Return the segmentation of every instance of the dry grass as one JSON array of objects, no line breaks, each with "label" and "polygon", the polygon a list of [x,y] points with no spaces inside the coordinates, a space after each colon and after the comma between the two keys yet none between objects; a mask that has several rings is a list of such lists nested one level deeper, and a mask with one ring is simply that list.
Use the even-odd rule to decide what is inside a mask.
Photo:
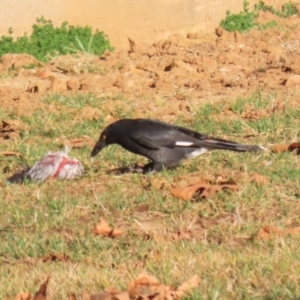
[{"label": "dry grass", "polygon": [[[111,146],[100,153],[92,167],[89,161],[90,147],[73,149],[71,155],[83,161],[86,171],[84,178],[68,182],[49,181],[44,183],[15,186],[5,184],[5,179],[22,159],[14,157],[1,157],[0,168],[6,172],[1,174],[0,200],[0,297],[12,296],[22,291],[34,291],[51,274],[48,294],[50,299],[66,299],[68,294],[74,293],[78,295],[83,291],[96,293],[110,286],[125,288],[128,281],[142,272],[153,275],[166,284],[178,285],[196,273],[201,277],[200,286],[190,298],[200,299],[295,299],[300,294],[299,281],[299,236],[278,236],[267,240],[256,238],[259,229],[267,225],[274,225],[282,229],[297,227],[300,221],[299,192],[300,159],[293,153],[281,153],[243,154],[217,151],[184,163],[176,169],[146,176],[130,174],[120,176],[108,175],[106,171],[146,160],[123,150],[117,146]],[[288,99],[280,99],[285,105],[280,110],[273,109],[278,100],[274,95],[263,95],[257,93],[250,97],[225,105],[204,104],[179,123],[202,132],[250,144],[259,144],[270,148],[273,143],[283,144],[299,140],[299,126],[300,108]],[[28,117],[18,117],[0,112],[6,121],[17,119],[26,125],[16,140],[9,139],[1,143],[0,150],[22,152],[30,165],[49,150],[60,148],[62,139],[80,137],[86,135],[96,140],[101,128],[109,122],[102,100],[88,94],[77,101],[81,104],[76,106],[74,98],[65,98],[63,102],[58,96],[44,101],[45,109]],[[186,202],[172,197],[168,188],[200,179],[232,179],[239,184],[240,190],[236,192],[222,192],[209,199]],[[93,229],[100,219],[106,219],[112,227],[122,229],[124,234],[113,239],[94,235]],[[41,262],[38,258],[48,254],[62,252],[71,257],[69,261]],[[100,111],[98,120],[80,117],[85,103]],[[260,174],[268,178],[268,183],[261,185],[249,181],[254,174]],[[254,120],[251,109],[262,112]],[[73,116],[78,117],[74,123]]]}]

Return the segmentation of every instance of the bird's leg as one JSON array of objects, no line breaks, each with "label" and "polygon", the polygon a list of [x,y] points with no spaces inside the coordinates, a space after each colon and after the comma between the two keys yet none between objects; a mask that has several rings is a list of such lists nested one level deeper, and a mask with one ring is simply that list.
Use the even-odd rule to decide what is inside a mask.
[{"label": "bird's leg", "polygon": [[149,173],[148,174],[154,173],[158,171],[161,171],[163,168],[164,167],[162,163],[160,162],[151,162],[147,164],[143,167],[143,173],[145,174]]}]

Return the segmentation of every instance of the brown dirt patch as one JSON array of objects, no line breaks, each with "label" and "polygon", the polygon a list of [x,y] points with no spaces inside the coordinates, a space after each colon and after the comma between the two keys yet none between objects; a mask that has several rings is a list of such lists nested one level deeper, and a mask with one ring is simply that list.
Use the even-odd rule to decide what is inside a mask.
[{"label": "brown dirt patch", "polygon": [[[135,117],[148,116],[158,118],[163,116],[166,121],[175,120],[178,116],[187,116],[203,101],[219,101],[233,99],[240,95],[249,95],[257,88],[269,91],[275,91],[285,94],[289,88],[289,98],[293,97],[294,91],[300,84],[300,73],[299,38],[300,34],[299,19],[292,18],[280,22],[284,29],[275,27],[265,31],[253,31],[247,34],[229,33],[218,27],[215,35],[191,34],[186,36],[174,35],[167,39],[148,45],[129,41],[129,50],[105,54],[99,58],[88,55],[59,57],[44,65],[28,55],[5,55],[2,59],[0,85],[0,106],[19,115],[27,114],[37,109],[45,109],[40,97],[53,93],[68,95],[84,92],[92,92],[99,96],[108,98],[103,105],[103,110],[107,112],[104,117],[111,119],[117,118],[116,109],[132,112]],[[89,109],[87,113],[89,119],[98,118],[101,112]],[[261,21],[270,21],[270,14],[266,13],[260,15]],[[247,112],[245,118],[256,119],[257,112]],[[23,67],[33,64],[37,67],[29,71]],[[123,100],[116,100],[117,95],[122,95]]]}]

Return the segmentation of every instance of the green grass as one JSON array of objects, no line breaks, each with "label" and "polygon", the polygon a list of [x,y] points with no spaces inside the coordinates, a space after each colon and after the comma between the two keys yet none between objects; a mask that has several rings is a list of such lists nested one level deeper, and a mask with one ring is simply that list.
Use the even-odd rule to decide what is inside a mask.
[{"label": "green grass", "polygon": [[[216,151],[184,163],[175,169],[163,171],[154,175],[129,174],[120,176],[107,175],[105,171],[147,160],[125,151],[116,145],[105,149],[97,156],[92,166],[89,160],[90,148],[73,149],[70,154],[80,159],[85,167],[85,177],[72,181],[51,181],[40,184],[30,183],[22,186],[4,185],[7,174],[1,173],[0,202],[0,297],[13,296],[22,291],[35,292],[47,275],[51,275],[48,294],[52,299],[64,299],[71,293],[79,294],[83,291],[97,293],[110,286],[125,289],[128,282],[139,274],[147,272],[166,284],[178,285],[197,273],[201,279],[199,286],[188,299],[296,299],[300,293],[299,280],[299,238],[286,236],[265,241],[254,238],[260,228],[270,224],[283,228],[299,226],[300,201],[300,162],[298,157],[292,153],[275,154],[267,153],[237,153]],[[274,143],[288,143],[299,137],[299,130],[292,122],[300,116],[300,108],[289,108],[288,103],[285,111],[271,112],[276,95],[266,95],[258,92],[247,98],[239,98],[228,104],[204,104],[194,109],[192,122],[180,118],[177,123],[209,134],[245,143],[269,146]],[[0,144],[0,151],[9,150],[23,152],[26,163],[32,164],[49,150],[58,150],[61,146],[59,140],[62,136],[77,137],[87,135],[97,140],[100,130],[108,123],[104,120],[107,112],[103,105],[109,99],[99,98],[92,94],[73,97],[54,95],[44,98],[45,109],[20,119],[29,127],[18,140]],[[192,176],[234,179],[242,188],[236,193],[221,192],[210,199],[186,202],[172,197],[167,188],[181,180]],[[123,229],[125,233],[119,238],[111,239],[93,235],[92,230],[100,218],[105,218],[112,226]],[[191,229],[198,233],[194,239],[175,241],[156,239],[160,234],[168,237],[172,233]],[[70,261],[43,263],[35,259],[48,254],[62,252],[70,256]],[[252,108],[256,110],[269,110],[270,114],[255,121],[245,119],[243,114]],[[86,105],[101,111],[100,117],[96,120],[85,119],[80,113]],[[22,160],[12,157],[1,157],[0,166],[2,170],[8,166],[10,172]],[[255,172],[265,176],[270,180],[268,184],[261,186],[248,181]],[[227,118],[220,122],[216,121],[215,116],[224,112],[228,109],[236,118]],[[132,109],[124,110],[115,108],[117,116],[130,117],[134,114]],[[0,115],[7,119],[18,118],[1,110]],[[157,189],[154,180],[165,183],[165,188]],[[143,211],[138,210],[141,205],[148,205]],[[253,136],[244,138],[250,132]],[[267,160],[271,165],[265,166]]]}]

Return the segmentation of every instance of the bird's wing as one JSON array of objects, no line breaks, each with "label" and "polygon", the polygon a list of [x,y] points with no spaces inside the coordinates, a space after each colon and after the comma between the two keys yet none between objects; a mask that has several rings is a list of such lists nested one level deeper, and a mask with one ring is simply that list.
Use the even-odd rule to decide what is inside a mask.
[{"label": "bird's wing", "polygon": [[161,145],[156,141],[146,137],[145,135],[133,134],[135,135],[130,136],[131,139],[142,146],[152,150],[158,150]]},{"label": "bird's wing", "polygon": [[[148,123],[144,123],[142,127],[132,131],[128,134],[130,139],[143,146],[149,149],[157,150],[161,147],[173,148],[179,146],[187,147],[200,146],[204,143],[200,141],[201,134],[184,128],[175,127],[164,123],[157,122],[153,122],[147,127]],[[199,139],[198,141],[197,136]]]}]

